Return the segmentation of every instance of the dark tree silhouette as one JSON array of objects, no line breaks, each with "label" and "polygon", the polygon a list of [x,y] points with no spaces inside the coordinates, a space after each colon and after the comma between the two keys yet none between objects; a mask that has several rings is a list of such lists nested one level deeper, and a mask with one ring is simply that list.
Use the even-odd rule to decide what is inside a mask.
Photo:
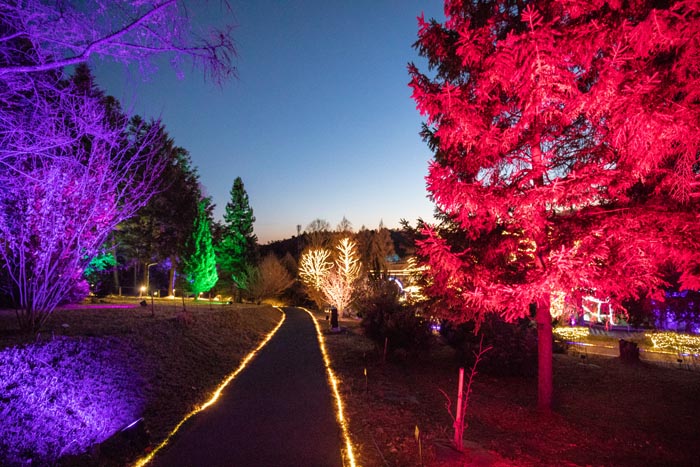
[{"label": "dark tree silhouette", "polygon": [[236,289],[237,301],[241,299],[241,290],[248,289],[248,270],[255,262],[257,237],[254,233],[253,223],[256,221],[241,177],[236,177],[230,192],[230,199],[225,208],[224,220],[217,249],[217,254],[219,266],[222,273],[227,280],[232,280]]}]

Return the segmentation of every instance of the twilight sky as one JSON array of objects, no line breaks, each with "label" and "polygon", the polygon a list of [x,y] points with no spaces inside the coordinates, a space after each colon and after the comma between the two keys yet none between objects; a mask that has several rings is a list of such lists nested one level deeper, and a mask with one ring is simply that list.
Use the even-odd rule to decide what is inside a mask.
[{"label": "twilight sky", "polygon": [[[443,19],[441,0],[230,0],[236,26],[234,34],[238,55],[236,62],[239,76],[219,88],[203,80],[201,73],[189,71],[181,80],[167,66],[144,82],[129,78],[125,72],[106,63],[96,66],[97,81],[107,92],[119,98],[127,109],[147,117],[161,117],[174,143],[187,149],[198,169],[205,193],[213,197],[216,220],[221,218],[235,176],[242,178],[256,217],[255,229],[261,244],[293,236],[299,223],[303,229],[316,217],[329,221],[334,228],[344,215],[355,227],[376,228],[381,219],[387,227],[398,227],[399,219],[432,219],[432,206],[426,197],[424,177],[431,154],[418,135],[421,119],[410,96],[406,66],[409,61],[421,63],[411,45],[417,40],[417,16],[424,11],[426,18]],[[207,15],[210,19],[222,16],[217,1],[211,1]]]}]

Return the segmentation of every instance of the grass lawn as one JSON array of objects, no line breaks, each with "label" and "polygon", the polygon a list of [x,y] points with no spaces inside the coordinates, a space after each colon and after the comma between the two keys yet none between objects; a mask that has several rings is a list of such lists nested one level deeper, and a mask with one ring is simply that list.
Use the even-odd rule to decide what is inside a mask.
[{"label": "grass lawn", "polygon": [[352,438],[357,447],[360,464],[364,466],[419,466],[420,461],[415,431],[417,425],[420,431],[423,466],[485,466],[700,466],[700,373],[645,364],[627,366],[616,358],[588,357],[585,361],[569,355],[554,354],[555,409],[551,415],[543,416],[536,411],[536,378],[500,377],[478,374],[469,403],[465,436],[466,453],[461,457],[448,446],[453,435],[452,421],[445,407],[446,400],[439,389],[456,399],[458,368],[452,349],[438,342],[426,356],[392,355],[383,363],[380,349],[362,335],[358,323],[343,321],[344,333],[326,336],[326,343],[336,372],[340,379]]},{"label": "grass lawn", "polygon": [[[52,342],[106,342],[98,351],[108,351],[133,366],[140,379],[137,392],[142,401],[140,414],[149,433],[151,445],[158,444],[183,417],[195,407],[206,401],[212,391],[262,339],[281,319],[280,311],[268,306],[238,305],[213,305],[205,301],[199,303],[187,302],[187,314],[182,314],[182,301],[157,300],[154,307],[110,308],[108,304],[57,311],[37,339],[28,339],[17,334],[14,312],[10,310],[0,310],[0,351],[18,345]],[[92,379],[90,393],[95,397],[111,389],[100,386],[101,375],[109,381],[113,369],[106,365],[90,370]],[[101,465],[125,465],[129,459],[100,459]],[[48,360],[46,371],[56,373],[57,363]],[[137,304],[137,299],[121,305]],[[20,385],[32,382],[18,379]],[[11,404],[11,397],[0,402]],[[16,389],[17,381],[9,387]],[[2,424],[13,422],[3,419]]]}]

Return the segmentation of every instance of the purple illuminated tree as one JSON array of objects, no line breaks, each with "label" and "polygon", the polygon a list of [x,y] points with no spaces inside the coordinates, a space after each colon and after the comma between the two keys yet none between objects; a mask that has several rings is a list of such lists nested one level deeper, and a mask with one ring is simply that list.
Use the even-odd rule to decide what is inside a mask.
[{"label": "purple illuminated tree", "polygon": [[134,132],[129,131],[127,117],[114,113],[105,97],[63,78],[63,67],[87,62],[93,56],[109,58],[125,64],[137,63],[144,71],[154,70],[153,58],[166,53],[177,70],[188,57],[215,81],[221,81],[234,72],[231,62],[233,47],[228,30],[199,35],[193,28],[183,2],[129,0],[123,1],[51,2],[29,1],[0,3],[0,187],[0,255],[2,288],[15,304],[20,327],[27,331],[37,331],[74,284],[81,280],[84,269],[118,223],[131,216],[144,205],[158,188],[158,179],[165,161],[157,156],[163,142],[159,124],[145,126]]}]

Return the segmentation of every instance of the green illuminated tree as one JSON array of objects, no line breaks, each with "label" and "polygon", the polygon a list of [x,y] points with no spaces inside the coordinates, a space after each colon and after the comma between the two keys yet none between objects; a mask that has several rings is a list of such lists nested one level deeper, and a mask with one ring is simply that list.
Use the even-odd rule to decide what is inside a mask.
[{"label": "green illuminated tree", "polygon": [[196,299],[201,292],[205,292],[211,289],[218,281],[218,276],[216,266],[216,257],[212,243],[211,228],[211,222],[207,213],[207,207],[210,202],[206,199],[200,202],[198,206],[198,214],[195,220],[193,231],[185,246],[185,255],[183,259],[183,271],[186,277],[187,287],[190,292],[193,293]]},{"label": "green illuminated tree", "polygon": [[232,281],[238,302],[241,298],[241,291],[247,288],[249,266],[253,264],[255,259],[257,238],[253,231],[253,224],[255,220],[248,196],[241,178],[237,177],[234,181],[230,194],[231,198],[226,206],[224,216],[224,223],[220,240],[217,246],[218,263],[224,279]]}]

